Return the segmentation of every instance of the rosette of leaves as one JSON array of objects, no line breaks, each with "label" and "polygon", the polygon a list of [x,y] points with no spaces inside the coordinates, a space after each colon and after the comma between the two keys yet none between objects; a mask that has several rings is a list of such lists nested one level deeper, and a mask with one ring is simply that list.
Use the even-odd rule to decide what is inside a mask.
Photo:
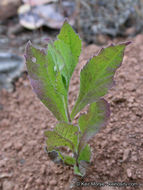
[{"label": "rosette of leaves", "polygon": [[[80,169],[81,161],[90,162],[91,154],[90,146],[87,144],[92,137],[98,132],[100,128],[104,127],[109,117],[109,106],[103,97],[112,86],[114,82],[113,79],[116,69],[121,65],[125,48],[128,43],[124,43],[116,45],[111,45],[101,50],[98,55],[92,57],[82,69],[80,73],[80,87],[78,96],[74,106],[70,114],[68,107],[68,97],[69,83],[81,53],[81,40],[69,24],[65,21],[56,40],[52,43],[49,43],[46,52],[42,51],[36,48],[29,42],[26,48],[26,63],[30,81],[34,91],[45,106],[51,111],[58,121],[54,129],[45,132],[47,139],[47,150],[52,151],[56,150],[60,158],[67,164],[73,165],[75,174],[83,175]],[[72,122],[77,114],[88,105],[88,109],[87,113],[80,116],[77,125],[73,125]],[[66,155],[62,153],[60,147],[67,147],[73,152],[73,156]]]}]

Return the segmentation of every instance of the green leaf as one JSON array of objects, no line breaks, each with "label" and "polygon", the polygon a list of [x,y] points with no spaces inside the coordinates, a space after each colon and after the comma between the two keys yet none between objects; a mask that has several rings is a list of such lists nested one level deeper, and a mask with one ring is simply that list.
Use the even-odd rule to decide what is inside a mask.
[{"label": "green leaf", "polygon": [[45,134],[46,137],[48,137],[47,142],[46,140],[47,146],[47,150],[50,151],[54,150],[56,147],[65,146],[69,147],[70,149],[74,149],[73,146],[72,142],[71,142],[67,139],[58,134],[57,132],[53,131],[46,131]]},{"label": "green leaf", "polygon": [[80,39],[78,34],[76,34],[72,27],[69,25],[67,21],[65,21],[61,29],[60,33],[57,38],[60,40],[61,40],[66,44],[68,45],[71,51],[73,56],[74,56],[76,61],[78,61],[78,58],[81,52],[81,39]]},{"label": "green leaf", "polygon": [[102,99],[97,102],[92,103],[89,108],[88,113],[83,115],[79,118],[79,123],[81,134],[79,142],[79,146],[78,150],[79,154],[80,154],[82,150],[88,141],[97,133],[100,128],[105,126],[110,113],[108,104],[107,103],[104,99]]},{"label": "green leaf", "polygon": [[75,158],[70,156],[61,154],[61,153],[59,150],[58,153],[59,157],[63,160],[64,163],[70,165],[74,165],[76,162]]},{"label": "green leaf", "polygon": [[81,160],[82,161],[90,162],[91,154],[90,146],[88,145],[86,145],[81,151],[79,156],[78,159],[79,164]]},{"label": "green leaf", "polygon": [[39,98],[43,103],[54,115],[58,120],[63,121],[68,121],[67,110],[67,91],[64,86],[63,82],[62,77],[59,70],[55,71],[54,69],[55,65],[55,61],[52,55],[51,51],[48,51],[47,55],[46,55],[42,52],[34,47],[29,42],[26,48],[26,63],[30,80],[32,85],[33,89]]},{"label": "green leaf", "polygon": [[28,71],[30,78],[31,84],[35,92],[40,99],[44,104],[54,115],[59,121],[69,121],[68,112],[68,104],[67,106],[68,98],[68,92],[69,84],[71,77],[76,65],[77,65],[79,56],[81,51],[81,41],[79,37],[72,28],[66,21],[63,25],[55,43],[49,43],[47,53],[46,55],[41,51],[33,47],[31,43],[28,43],[26,50],[26,62]]},{"label": "green leaf", "polygon": [[122,61],[125,48],[128,43],[122,43],[124,44],[116,45],[112,45],[100,51],[99,55],[95,56],[85,65],[81,71],[80,76],[80,90],[79,95],[76,102],[71,114],[71,119],[73,119],[75,115],[83,109],[86,105],[94,102],[97,101],[108,92],[108,88],[109,89],[112,87],[113,83],[113,77],[116,70],[121,64]]},{"label": "green leaf", "polygon": [[77,150],[78,136],[77,134],[79,130],[78,127],[75,126],[67,123],[58,123],[54,129],[54,131],[47,131],[45,132],[45,136],[49,137],[48,138],[46,142],[47,142],[47,149],[50,151],[54,149],[55,149],[55,147],[65,146],[69,147],[74,153]]},{"label": "green leaf", "polygon": [[79,129],[78,127],[71,124],[65,123],[66,122],[62,122],[57,124],[55,129],[54,130],[59,133],[59,134],[63,136],[72,142],[75,148],[77,147],[78,141],[78,137]]},{"label": "green leaf", "polygon": [[64,163],[70,165],[74,165],[76,162],[75,158],[74,158],[70,156],[65,155],[67,156],[65,156],[64,154]]},{"label": "green leaf", "polygon": [[[73,72],[78,62],[79,57],[81,52],[81,48],[82,44],[81,45],[81,40],[79,37],[68,23],[69,22],[65,21],[62,27],[59,35],[58,35],[57,39],[54,43],[54,45],[56,49],[62,57],[63,62],[61,61],[58,62],[59,66],[60,65],[64,63],[64,66],[61,72],[64,77],[66,80],[66,86],[67,90],[69,87],[69,83]],[[58,60],[60,60],[59,57]]]},{"label": "green leaf", "polygon": [[80,171],[79,167],[75,165],[74,166],[74,174],[75,174],[82,177],[84,176]]},{"label": "green leaf", "polygon": [[60,53],[61,56],[62,54],[62,58],[64,65],[64,66],[61,72],[64,77],[66,81],[66,88],[68,91],[69,85],[69,84],[72,74],[77,63],[74,58],[74,56],[73,56],[69,47],[69,46],[62,41],[60,40],[56,41],[54,42],[56,43],[54,43],[56,47]]},{"label": "green leaf", "polygon": [[57,50],[53,43],[49,43],[48,46],[48,52],[50,52],[53,60],[54,60],[55,65],[54,69],[55,71],[60,70],[58,71],[62,72],[62,70],[66,68],[66,66],[63,58],[59,51],[60,50]]}]

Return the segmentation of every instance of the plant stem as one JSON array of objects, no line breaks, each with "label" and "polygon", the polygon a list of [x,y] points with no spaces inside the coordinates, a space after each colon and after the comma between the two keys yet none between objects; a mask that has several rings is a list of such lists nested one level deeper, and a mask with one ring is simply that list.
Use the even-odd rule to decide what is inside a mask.
[{"label": "plant stem", "polygon": [[70,123],[71,123],[71,119],[68,107],[67,108],[67,114],[69,122]]},{"label": "plant stem", "polygon": [[78,160],[78,156],[76,152],[75,151],[74,155],[76,162],[76,166],[79,167]]}]

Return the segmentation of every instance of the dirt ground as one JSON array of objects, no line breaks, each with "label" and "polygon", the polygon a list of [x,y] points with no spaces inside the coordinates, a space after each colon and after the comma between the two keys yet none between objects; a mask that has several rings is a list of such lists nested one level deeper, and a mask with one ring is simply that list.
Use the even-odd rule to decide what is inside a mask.
[{"label": "dirt ground", "polygon": [[[122,66],[118,70],[115,77],[116,84],[105,97],[111,105],[111,116],[106,128],[102,129],[90,142],[92,150],[92,160],[90,165],[87,170],[87,175],[83,178],[81,178],[74,176],[72,167],[56,164],[50,159],[45,151],[44,152],[45,142],[44,131],[51,128],[55,125],[56,121],[52,115],[40,101],[33,92],[27,78],[27,74],[25,72],[15,83],[15,92],[9,93],[3,89],[0,93],[0,179],[0,190],[61,190],[78,189],[121,190],[130,190],[134,189],[139,190],[143,190],[143,35],[140,35],[133,39],[131,45],[127,47]],[[80,58],[80,62],[72,78],[70,91],[69,94],[69,101],[71,107],[76,99],[79,87],[79,71],[89,58],[100,50],[100,48],[94,45],[90,45],[83,50],[83,54]],[[117,184],[104,185],[108,182],[117,182]],[[94,182],[94,187],[84,182]],[[117,187],[120,181],[124,183],[122,187]],[[80,187],[73,187],[75,182]],[[83,180],[84,184],[80,184]]]}]

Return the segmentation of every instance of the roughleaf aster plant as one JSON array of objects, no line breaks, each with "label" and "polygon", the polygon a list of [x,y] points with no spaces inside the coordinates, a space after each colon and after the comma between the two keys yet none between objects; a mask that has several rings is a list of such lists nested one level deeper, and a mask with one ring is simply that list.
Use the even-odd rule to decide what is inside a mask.
[{"label": "roughleaf aster plant", "polygon": [[[99,131],[99,129],[105,126],[110,114],[108,102],[103,97],[112,86],[114,82],[113,78],[116,70],[121,65],[125,49],[129,42],[116,45],[111,45],[106,48],[102,48],[99,54],[91,58],[83,68],[80,73],[80,88],[78,96],[74,106],[70,114],[68,104],[68,93],[70,81],[78,61],[81,51],[82,41],[69,24],[65,21],[56,40],[52,43],[48,43],[48,47],[44,54],[42,50],[37,49],[29,42],[26,48],[26,63],[30,81],[34,91],[45,106],[51,111],[58,121],[54,129],[45,132],[47,148],[48,151],[57,151],[58,155],[63,162],[74,166],[74,173],[82,176],[84,175],[80,168],[82,161],[86,162],[90,162],[91,154],[90,146],[88,144],[89,140]],[[72,123],[76,115],[87,106],[88,104],[88,109],[87,113],[80,116],[78,120],[77,125],[73,125]],[[66,147],[71,150],[73,156],[67,155],[61,151],[61,147]]]}]

